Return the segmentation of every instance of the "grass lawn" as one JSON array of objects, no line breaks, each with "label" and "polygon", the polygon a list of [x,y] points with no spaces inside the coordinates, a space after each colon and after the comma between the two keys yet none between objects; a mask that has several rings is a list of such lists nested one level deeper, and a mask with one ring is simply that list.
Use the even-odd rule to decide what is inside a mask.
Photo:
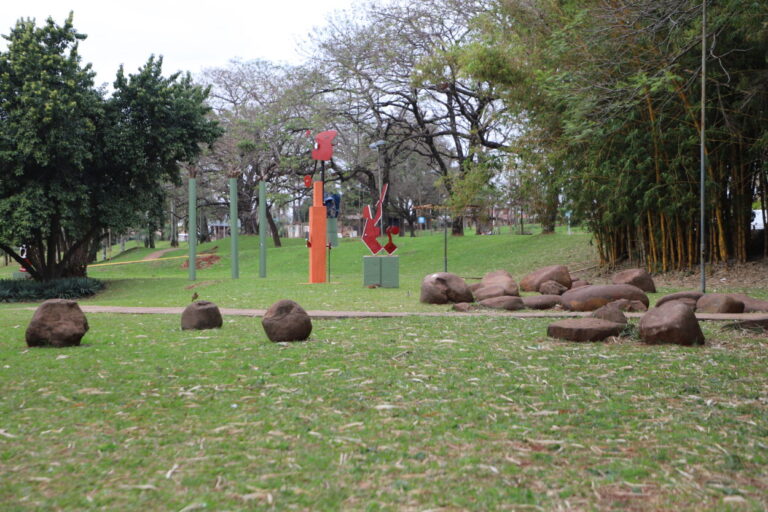
[{"label": "grass lawn", "polygon": [[[557,342],[545,337],[547,320],[500,317],[471,317],[317,320],[309,343],[271,344],[255,318],[230,317],[219,331],[181,332],[176,316],[91,314],[83,347],[67,349],[26,349],[23,333],[33,312],[17,304],[0,305],[0,501],[2,510],[538,510],[765,510],[768,505],[768,343],[765,335],[725,329],[718,323],[704,323],[705,347],[645,346],[632,337],[609,343],[579,344]],[[306,250],[298,244],[270,251],[269,278],[258,279],[258,254],[244,241],[243,279],[230,281],[227,248],[219,241],[220,265],[197,272],[200,297],[227,307],[265,307],[280,298],[293,298],[309,309],[441,310],[418,305],[418,283],[423,275],[442,268],[442,238],[401,239],[401,289],[363,289],[358,241],[333,251],[339,275],[328,285],[306,285]],[[501,267],[517,276],[539,265],[558,263],[587,267],[593,262],[587,235],[465,237],[449,240],[449,270],[471,277]],[[177,259],[156,263],[94,268],[89,275],[108,279],[109,289],[88,304],[185,305],[192,292]],[[127,262],[151,251],[138,249],[122,256]]]}]

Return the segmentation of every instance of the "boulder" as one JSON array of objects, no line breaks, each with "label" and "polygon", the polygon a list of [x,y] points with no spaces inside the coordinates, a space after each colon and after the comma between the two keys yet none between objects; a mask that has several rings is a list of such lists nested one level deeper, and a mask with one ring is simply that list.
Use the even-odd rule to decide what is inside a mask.
[{"label": "boulder", "polygon": [[698,300],[695,307],[697,312],[704,313],[739,314],[744,312],[745,307],[744,303],[726,294],[711,293],[702,295]]},{"label": "boulder", "polygon": [[572,341],[582,342],[589,341],[601,341],[612,336],[619,336],[625,325],[606,320],[595,318],[581,318],[575,319],[571,318],[555,322],[549,325],[546,333],[550,337]]},{"label": "boulder", "polygon": [[31,347],[44,346],[63,347],[80,345],[81,340],[89,328],[87,319],[77,303],[73,300],[59,299],[51,299],[43,302],[36,310],[26,330],[25,337],[27,345]]},{"label": "boulder", "polygon": [[517,284],[511,274],[505,270],[497,270],[485,274],[481,281],[481,285],[484,287],[491,286],[501,286],[504,291],[503,295],[514,296],[519,296],[519,289]]},{"label": "boulder", "polygon": [[305,310],[297,303],[291,300],[280,300],[271,306],[266,312],[262,320],[262,325],[268,338],[273,342],[300,341],[306,340],[312,332],[312,324],[311,319]]},{"label": "boulder", "polygon": [[566,309],[574,311],[593,311],[611,302],[622,299],[626,299],[630,301],[638,301],[647,307],[649,303],[649,299],[642,290],[634,286],[625,284],[623,285],[590,285],[567,291],[561,297],[562,304]]},{"label": "boulder", "polygon": [[557,295],[540,295],[536,296],[526,296],[521,298],[525,307],[529,309],[535,309],[539,310],[552,309],[561,304],[561,296]]},{"label": "boulder", "polygon": [[744,313],[768,312],[768,301],[764,300],[760,300],[746,295],[741,293],[732,293],[728,295],[744,304]]},{"label": "boulder", "polygon": [[673,301],[662,306],[651,309],[641,319],[639,323],[639,333],[641,338],[645,343],[654,344],[669,343],[689,346],[693,345],[704,344],[704,336],[694,312],[688,306]]},{"label": "boulder", "polygon": [[636,300],[619,299],[615,301],[608,303],[617,307],[620,311],[627,312],[644,312],[648,310],[648,308],[643,302]]},{"label": "boulder", "polygon": [[587,281],[580,279],[575,279],[577,280],[573,280],[571,285],[571,289],[591,285],[589,284],[592,284]]},{"label": "boulder", "polygon": [[[680,298],[669,301],[664,302],[661,306],[665,306],[668,304],[676,303],[678,304],[682,304],[688,307],[695,312],[697,308],[697,301],[691,298]],[[660,306],[655,306],[658,307]]]},{"label": "boulder", "polygon": [[618,324],[627,324],[628,322],[627,318],[617,305],[615,301],[599,308],[591,313],[591,317],[609,321]]},{"label": "boulder", "polygon": [[561,295],[569,289],[556,281],[550,280],[546,281],[539,286],[539,293],[546,295]]},{"label": "boulder", "polygon": [[662,297],[656,302],[655,306],[658,307],[670,301],[681,299],[691,299],[695,302],[704,294],[696,291],[684,291],[682,292],[678,292],[666,295]]},{"label": "boulder", "polygon": [[561,284],[567,288],[571,287],[572,281],[567,267],[562,265],[556,265],[540,268],[530,273],[523,278],[520,283],[520,288],[525,291],[538,292],[542,283],[552,280]]},{"label": "boulder", "polygon": [[420,302],[430,304],[442,304],[464,302],[474,302],[474,297],[463,279],[455,274],[444,272],[438,272],[426,276],[421,282]]},{"label": "boulder", "polygon": [[452,310],[458,312],[468,312],[474,309],[473,304],[465,302],[460,302],[462,303],[456,303],[452,306]]},{"label": "boulder", "polygon": [[507,295],[503,287],[499,285],[492,285],[488,286],[485,286],[473,291],[473,294],[475,301],[480,302],[484,300],[497,297],[501,297]]},{"label": "boulder", "polygon": [[201,330],[217,328],[221,328],[224,322],[218,306],[210,301],[196,301],[187,306],[182,313],[181,320],[181,330]]},{"label": "boulder", "polygon": [[522,299],[520,297],[512,296],[498,296],[500,297],[489,298],[478,302],[485,307],[495,309],[502,309],[512,311],[523,309],[525,306]]},{"label": "boulder", "polygon": [[612,278],[613,284],[626,284],[634,286],[645,292],[652,293],[656,293],[656,287],[650,274],[644,269],[638,268],[621,271],[615,274]]},{"label": "boulder", "polygon": [[469,290],[473,293],[478,290],[484,286],[482,282],[479,282],[475,283],[468,285]]}]

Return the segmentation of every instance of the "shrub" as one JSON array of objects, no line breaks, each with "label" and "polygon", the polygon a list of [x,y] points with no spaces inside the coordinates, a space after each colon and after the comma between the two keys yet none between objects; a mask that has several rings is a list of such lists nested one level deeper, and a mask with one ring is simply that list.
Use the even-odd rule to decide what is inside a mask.
[{"label": "shrub", "polygon": [[0,302],[33,302],[55,298],[74,299],[93,295],[105,287],[104,282],[91,278],[63,278],[42,282],[28,280],[0,280]]}]

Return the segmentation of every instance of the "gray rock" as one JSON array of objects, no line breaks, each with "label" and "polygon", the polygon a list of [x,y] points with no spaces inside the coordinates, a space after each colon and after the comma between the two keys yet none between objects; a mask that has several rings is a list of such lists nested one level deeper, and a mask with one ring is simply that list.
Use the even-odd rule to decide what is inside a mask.
[{"label": "gray rock", "polygon": [[182,330],[201,330],[217,328],[221,328],[223,324],[222,316],[219,309],[216,304],[208,301],[197,301],[188,305],[184,310],[181,317],[181,326]]},{"label": "gray rock", "polygon": [[81,340],[89,328],[88,321],[76,301],[61,299],[51,299],[43,302],[36,310],[26,330],[25,337],[27,345],[31,347],[46,346],[63,347],[80,345]]},{"label": "gray rock", "polygon": [[624,325],[609,321],[597,318],[580,318],[576,319],[567,319],[558,321],[548,326],[547,335],[550,337],[572,341],[582,342],[589,341],[602,341],[611,336],[618,336],[624,330]]},{"label": "gray rock", "polygon": [[640,338],[647,344],[660,344],[664,343],[677,344],[686,346],[704,344],[704,336],[694,312],[687,306],[673,301],[662,306],[651,309],[641,319],[639,325]]},{"label": "gray rock", "polygon": [[463,279],[455,274],[443,272],[440,272],[428,275],[422,280],[420,296],[420,302],[430,304],[442,304],[464,302],[474,302],[474,297]]},{"label": "gray rock", "polygon": [[302,341],[307,339],[312,331],[312,324],[311,319],[305,310],[297,303],[291,300],[280,300],[271,306],[266,312],[262,320],[262,325],[268,338],[274,342]]}]

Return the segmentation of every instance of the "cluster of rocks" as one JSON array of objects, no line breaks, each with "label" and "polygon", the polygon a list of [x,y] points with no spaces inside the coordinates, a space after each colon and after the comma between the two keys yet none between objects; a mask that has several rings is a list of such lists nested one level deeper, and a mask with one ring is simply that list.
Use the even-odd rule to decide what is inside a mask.
[{"label": "cluster of rocks", "polygon": [[[78,346],[89,328],[86,316],[75,300],[52,299],[43,302],[36,310],[25,334],[26,344],[31,347],[40,347],[44,346],[61,347]],[[307,340],[312,331],[312,324],[310,316],[299,304],[290,300],[281,300],[271,306],[262,318],[262,325],[267,336],[272,342],[299,341]],[[183,310],[181,317],[181,330],[200,330],[222,328],[223,318],[217,305],[211,302],[200,300],[192,303]]]},{"label": "cluster of rocks", "polygon": [[[556,265],[539,269],[525,276],[518,285],[508,272],[501,270],[488,273],[478,283],[469,285],[458,275],[443,272],[427,275],[421,283],[421,302],[435,304],[454,303],[453,310],[467,312],[479,307],[508,310],[531,309],[563,309],[576,312],[593,312],[589,317],[564,319],[553,323],[548,327],[548,336],[573,341],[598,341],[622,334],[627,327],[627,319],[623,312],[644,312],[638,326],[639,337],[648,344],[667,343],[695,345],[704,344],[704,338],[695,313],[736,313],[761,311],[768,312],[768,301],[761,301],[742,294],[703,294],[696,292],[683,292],[671,294],[660,299],[653,309],[648,310],[650,302],[646,293],[656,293],[656,286],[650,274],[645,269],[628,269],[612,275],[611,284],[595,285],[573,277],[566,266]],[[520,290],[539,294],[520,297]]]},{"label": "cluster of rocks", "polygon": [[[650,303],[644,291],[656,291],[651,278],[643,269],[616,274],[613,285],[593,285],[583,280],[574,278],[566,266],[556,265],[541,268],[525,276],[518,285],[510,274],[504,270],[489,272],[477,283],[468,286],[464,279],[454,274],[441,272],[426,276],[421,283],[421,303],[442,304],[454,303],[454,310],[469,311],[478,305],[487,308],[510,310],[529,309],[539,310],[560,308],[575,311],[591,311],[611,302],[622,300],[626,301],[622,308],[637,311],[645,311]],[[539,294],[520,297],[520,290],[527,292],[536,292]]]}]

